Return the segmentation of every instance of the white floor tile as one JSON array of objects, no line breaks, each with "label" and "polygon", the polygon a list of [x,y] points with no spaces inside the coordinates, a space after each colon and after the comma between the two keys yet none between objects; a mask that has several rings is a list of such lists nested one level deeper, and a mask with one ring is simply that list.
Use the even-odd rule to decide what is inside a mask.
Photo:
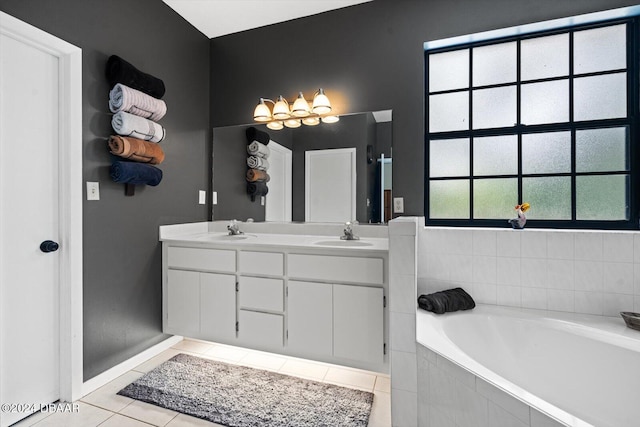
[{"label": "white floor tile", "polygon": [[75,413],[73,412],[57,412],[45,418],[36,424],[37,427],[96,427],[113,415],[113,413],[109,411],[81,402],[79,402],[79,411]]},{"label": "white floor tile", "polygon": [[160,427],[164,426],[177,416],[178,412],[140,401],[134,401],[120,412],[120,414]]},{"label": "white floor tile", "polygon": [[168,423],[166,427],[225,427],[218,424],[210,422],[183,414],[180,414],[169,423]]},{"label": "white floor tile", "polygon": [[279,371],[281,373],[319,381],[323,380],[329,368],[325,365],[294,359],[288,359]]},{"label": "white floor tile", "polygon": [[368,427],[391,427],[391,408],[390,395],[391,394],[377,391],[376,390],[368,424]]},{"label": "white floor tile", "polygon": [[185,339],[179,342],[172,346],[173,350],[174,349],[189,351],[195,353],[205,353],[213,347],[213,344],[199,341]]},{"label": "white floor tile", "polygon": [[368,391],[373,391],[375,383],[376,377],[375,375],[348,369],[334,367],[330,367],[324,379],[325,382],[357,388]]},{"label": "white floor tile", "polygon": [[240,349],[240,348],[222,345],[215,345],[204,353],[205,355],[224,361],[238,362],[250,353],[246,350]]},{"label": "white floor tile", "polygon": [[287,360],[285,357],[284,357],[263,353],[252,352],[248,354],[238,362],[241,365],[252,367],[260,369],[264,369],[274,371],[279,371]]},{"label": "white floor tile", "polygon": [[11,427],[29,427],[41,421],[52,414],[47,412],[36,412],[28,417],[12,425]]},{"label": "white floor tile", "polygon": [[116,393],[127,385],[131,383],[143,375],[141,372],[134,371],[130,371],[119,377],[102,387],[82,398],[81,401],[112,411],[118,412],[131,403],[134,400],[127,397],[118,395]]},{"label": "white floor tile", "polygon": [[390,379],[389,377],[380,376],[376,376],[375,388],[373,389],[376,391],[380,391],[388,393],[390,393],[391,390]]},{"label": "white floor tile", "polygon": [[171,348],[166,350],[158,355],[135,367],[133,370],[140,372],[146,373],[150,371],[166,361],[170,359],[174,356],[180,353],[182,351],[175,349]]},{"label": "white floor tile", "polygon": [[100,427],[148,427],[151,425],[119,414],[115,414],[104,422],[105,423],[100,424]]}]

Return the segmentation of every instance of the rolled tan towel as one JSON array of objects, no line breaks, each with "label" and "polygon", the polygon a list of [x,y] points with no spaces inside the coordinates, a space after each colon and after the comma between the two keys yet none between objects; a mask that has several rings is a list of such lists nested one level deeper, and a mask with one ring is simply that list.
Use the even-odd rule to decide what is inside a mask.
[{"label": "rolled tan towel", "polygon": [[125,137],[117,135],[112,135],[109,139],[108,144],[112,154],[113,154],[139,162],[153,164],[160,164],[164,159],[165,155],[161,147],[158,143],[146,141],[131,137]]},{"label": "rolled tan towel", "polygon": [[248,169],[246,175],[246,180],[249,182],[255,182],[260,181],[269,182],[270,178],[270,177],[267,172],[262,170],[256,169]]}]

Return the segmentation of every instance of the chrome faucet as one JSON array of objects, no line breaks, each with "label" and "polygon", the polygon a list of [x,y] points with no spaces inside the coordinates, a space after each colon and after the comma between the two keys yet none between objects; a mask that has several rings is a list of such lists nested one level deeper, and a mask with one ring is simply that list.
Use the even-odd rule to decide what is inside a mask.
[{"label": "chrome faucet", "polygon": [[357,220],[352,222],[346,222],[345,224],[346,228],[344,230],[344,235],[340,236],[341,241],[342,240],[358,240],[361,238],[360,237],[353,234],[352,225],[358,224]]},{"label": "chrome faucet", "polygon": [[229,230],[229,235],[239,235],[244,234],[241,230],[240,232],[239,226],[237,220],[233,219],[235,220],[230,221],[230,223],[227,227],[228,232]]}]

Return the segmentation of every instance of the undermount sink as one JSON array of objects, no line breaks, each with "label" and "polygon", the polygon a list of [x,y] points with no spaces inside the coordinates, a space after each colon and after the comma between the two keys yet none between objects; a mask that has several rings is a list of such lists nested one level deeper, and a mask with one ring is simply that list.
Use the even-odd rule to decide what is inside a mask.
[{"label": "undermount sink", "polygon": [[221,241],[234,241],[257,237],[255,235],[247,234],[234,235],[224,234],[208,234],[199,238],[200,240]]},{"label": "undermount sink", "polygon": [[372,243],[367,242],[359,240],[348,240],[334,239],[336,240],[331,240],[317,241],[313,243],[314,245],[329,246],[349,246],[354,247],[361,246],[359,247],[368,246],[372,246]]}]

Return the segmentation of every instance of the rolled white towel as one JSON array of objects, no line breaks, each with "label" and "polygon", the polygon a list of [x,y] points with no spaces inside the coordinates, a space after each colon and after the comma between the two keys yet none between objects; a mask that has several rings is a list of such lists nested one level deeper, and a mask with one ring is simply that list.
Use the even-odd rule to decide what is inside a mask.
[{"label": "rolled white towel", "polygon": [[160,125],[152,121],[126,112],[121,111],[113,115],[111,123],[114,131],[120,135],[129,136],[148,141],[159,142],[163,140],[165,136],[165,129]]},{"label": "rolled white towel", "polygon": [[266,170],[269,168],[269,164],[267,160],[263,158],[255,156],[249,156],[247,159],[247,164],[249,168],[253,169]]},{"label": "rolled white towel", "polygon": [[254,141],[247,146],[247,152],[252,155],[266,159],[270,156],[270,149],[265,145],[257,141]]},{"label": "rolled white towel", "polygon": [[167,110],[166,104],[163,100],[155,98],[142,92],[119,83],[117,83],[110,92],[109,107],[112,113],[123,111],[155,121],[159,120],[166,114]]}]

